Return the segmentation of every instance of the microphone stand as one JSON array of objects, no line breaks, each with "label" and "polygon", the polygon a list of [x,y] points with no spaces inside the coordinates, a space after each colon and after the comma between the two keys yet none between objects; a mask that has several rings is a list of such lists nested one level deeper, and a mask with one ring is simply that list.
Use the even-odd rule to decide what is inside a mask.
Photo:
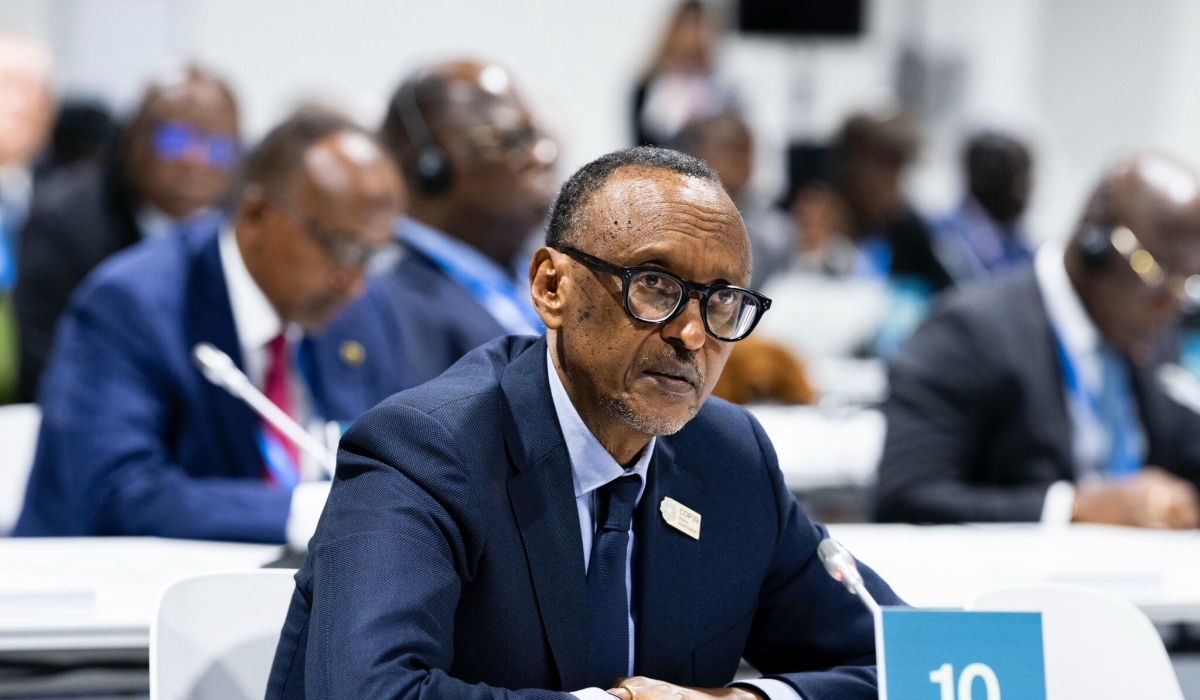
[{"label": "microphone stand", "polygon": [[336,455],[307,432],[295,421],[257,389],[245,374],[238,368],[227,354],[209,343],[198,343],[193,347],[192,358],[207,380],[225,390],[248,405],[261,417],[270,423],[299,448],[313,458],[327,476],[331,477],[336,467]]}]

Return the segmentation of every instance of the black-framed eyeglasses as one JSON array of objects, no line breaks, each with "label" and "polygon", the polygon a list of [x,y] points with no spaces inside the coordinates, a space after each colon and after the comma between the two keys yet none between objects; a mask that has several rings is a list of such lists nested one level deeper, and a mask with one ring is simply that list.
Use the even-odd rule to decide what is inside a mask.
[{"label": "black-framed eyeglasses", "polygon": [[360,242],[352,239],[358,234],[347,231],[337,231],[323,227],[296,207],[278,197],[268,196],[266,198],[270,205],[297,223],[314,242],[318,244],[334,263],[343,268],[358,268],[366,266],[374,257],[389,246],[379,246]]},{"label": "black-framed eyeglasses", "polygon": [[508,129],[492,124],[480,124],[464,130],[465,139],[478,153],[487,158],[508,163],[514,166],[524,162],[531,154],[539,162],[548,164],[556,159],[558,151],[557,144],[546,131],[533,124]]},{"label": "black-framed eyeglasses", "polygon": [[1165,290],[1170,296],[1183,303],[1193,305],[1200,301],[1200,275],[1185,275],[1171,272],[1146,250],[1140,240],[1128,226],[1120,225],[1108,232],[1109,241],[1137,275],[1146,287],[1153,291]]},{"label": "black-framed eyeglasses", "polygon": [[654,325],[666,324],[681,314],[692,297],[699,296],[701,317],[707,332],[721,341],[734,342],[744,339],[751,333],[771,304],[771,299],[754,291],[726,284],[708,285],[684,280],[662,268],[646,266],[623,267],[615,265],[571,247],[565,247],[559,250],[592,271],[617,277],[622,280],[624,311],[638,322]]}]

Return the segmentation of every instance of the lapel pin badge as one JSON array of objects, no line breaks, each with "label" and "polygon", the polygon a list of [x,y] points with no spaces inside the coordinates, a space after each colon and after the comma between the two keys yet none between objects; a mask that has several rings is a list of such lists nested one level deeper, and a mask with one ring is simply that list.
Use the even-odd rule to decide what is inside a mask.
[{"label": "lapel pin badge", "polygon": [[701,515],[697,512],[669,497],[664,497],[660,505],[660,513],[667,524],[694,539],[698,540],[700,536]]},{"label": "lapel pin badge", "polygon": [[346,340],[340,345],[339,352],[339,356],[344,363],[351,367],[357,367],[363,364],[365,357],[365,348],[361,343],[355,340]]}]

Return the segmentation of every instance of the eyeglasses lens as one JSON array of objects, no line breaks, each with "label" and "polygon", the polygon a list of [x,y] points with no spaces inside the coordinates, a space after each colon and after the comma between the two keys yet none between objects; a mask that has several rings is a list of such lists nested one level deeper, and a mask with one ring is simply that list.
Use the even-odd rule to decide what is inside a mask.
[{"label": "eyeglasses lens", "polygon": [[673,313],[678,306],[684,290],[676,280],[664,275],[651,272],[641,272],[632,277],[629,284],[628,295],[630,311],[639,319],[646,322],[655,323],[661,322]]},{"label": "eyeglasses lens", "polygon": [[185,124],[165,123],[156,128],[153,135],[153,143],[156,154],[164,160],[176,162],[185,160],[192,152],[199,153],[208,166],[216,169],[227,170],[236,165],[239,155],[238,146],[235,139],[225,136],[201,133]]},{"label": "eyeglasses lens", "polygon": [[708,325],[711,332],[720,339],[728,340],[739,339],[749,332],[759,312],[759,304],[753,296],[739,290],[721,289],[709,294],[706,311]]}]

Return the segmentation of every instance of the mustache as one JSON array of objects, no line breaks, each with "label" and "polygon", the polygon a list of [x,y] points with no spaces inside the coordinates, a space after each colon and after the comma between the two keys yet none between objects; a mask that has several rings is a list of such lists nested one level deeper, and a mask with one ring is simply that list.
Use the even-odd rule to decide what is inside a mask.
[{"label": "mustache", "polygon": [[705,375],[698,365],[697,358],[698,352],[674,345],[667,345],[662,350],[644,354],[639,359],[639,369],[643,372],[650,372],[679,378],[685,380],[698,390],[705,385]]}]

